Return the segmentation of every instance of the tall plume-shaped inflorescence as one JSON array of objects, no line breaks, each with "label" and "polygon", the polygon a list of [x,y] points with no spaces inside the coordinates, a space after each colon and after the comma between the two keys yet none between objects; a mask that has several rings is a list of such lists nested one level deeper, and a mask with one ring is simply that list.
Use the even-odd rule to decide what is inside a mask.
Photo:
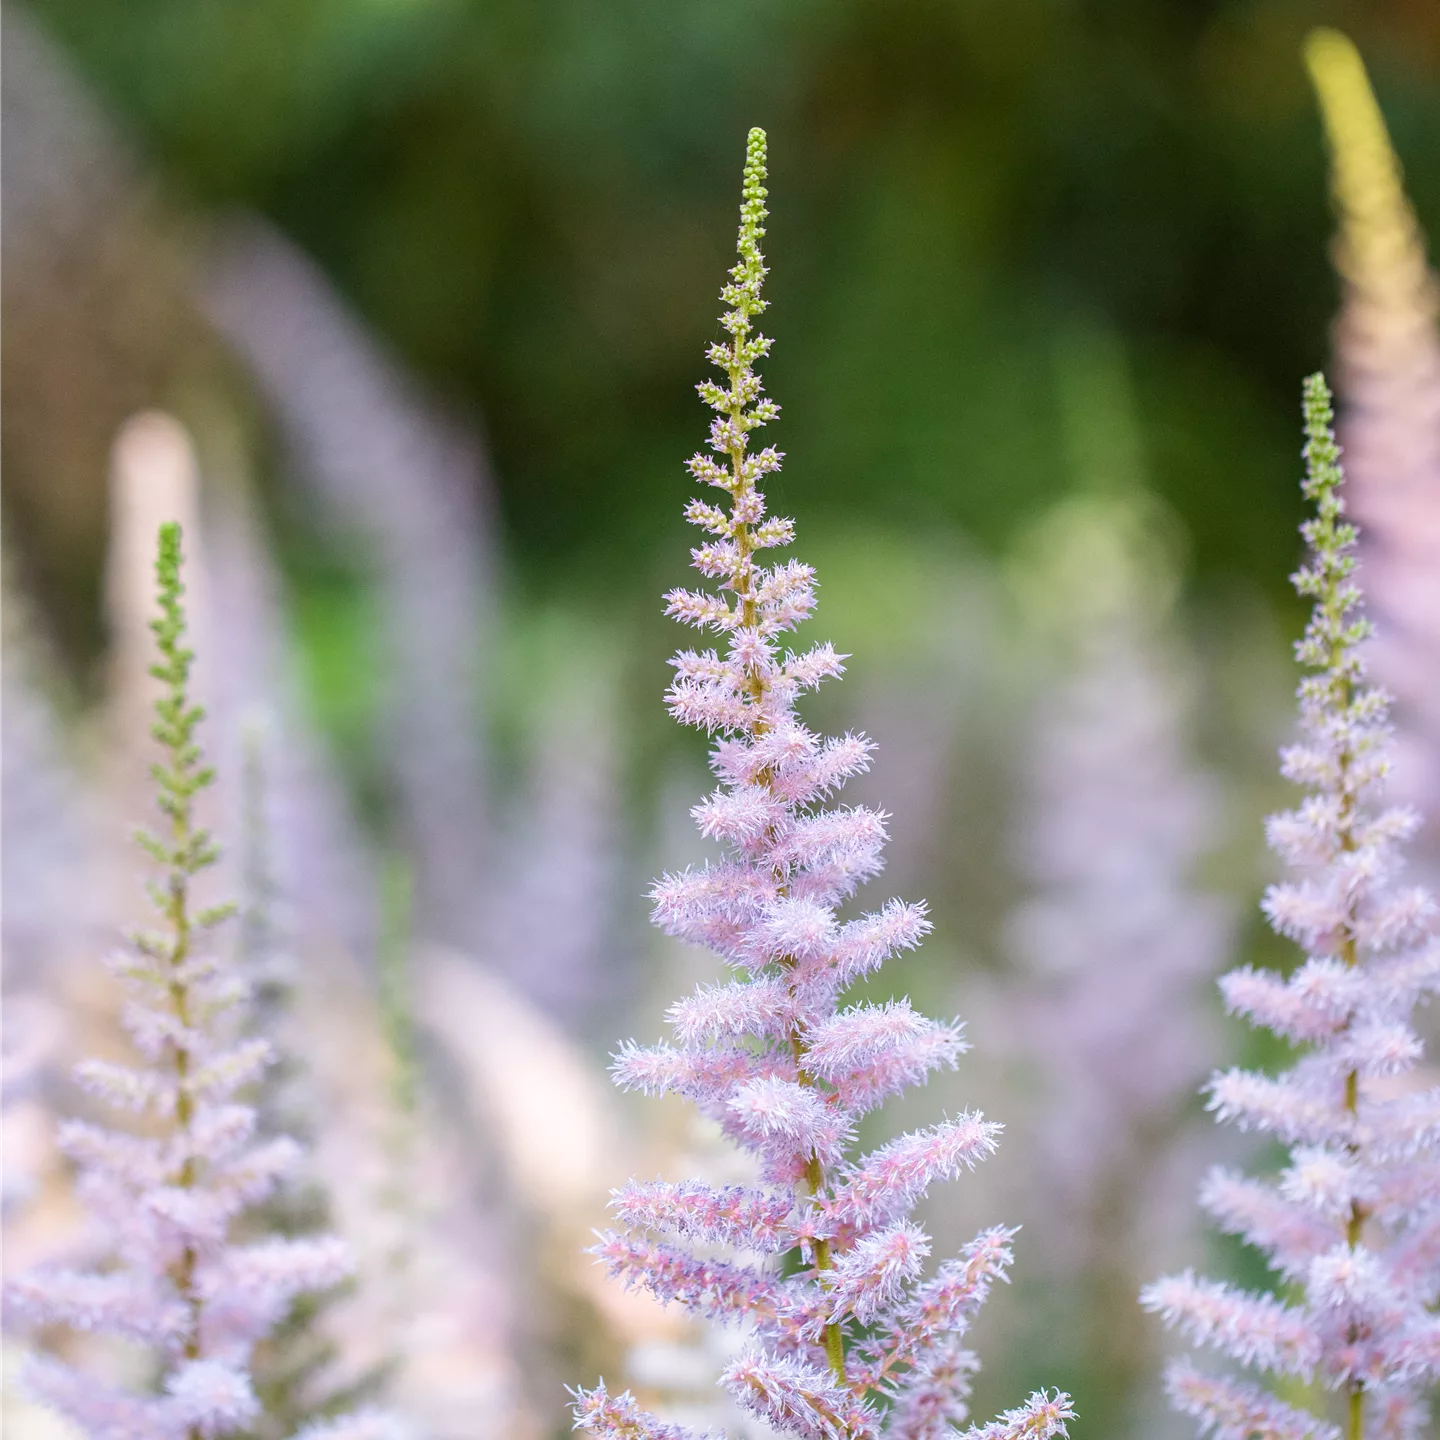
[{"label": "tall plume-shaped inflorescence", "polygon": [[[269,762],[272,728],[263,714],[254,710],[242,721],[241,832],[239,931],[236,959],[248,991],[245,1033],[269,1039],[273,1053],[265,1074],[250,1096],[255,1112],[255,1136],[261,1141],[291,1136],[307,1144],[314,1138],[319,1097],[305,1066],[282,1039],[295,1004],[295,963],[279,914],[284,905],[273,869]],[[354,1375],[345,1374],[332,1323],[334,1310],[351,1298],[354,1280],[319,1293],[298,1293],[253,1349],[249,1369],[261,1412],[245,1432],[246,1440],[279,1440],[380,1394],[388,1377],[388,1367],[377,1363]],[[289,1181],[249,1208],[236,1227],[237,1237],[321,1237],[333,1228],[333,1205],[329,1188],[318,1175],[290,1175]]]},{"label": "tall plume-shaped inflorescence", "polygon": [[1440,480],[1440,285],[1427,261],[1423,235],[1403,189],[1401,171],[1359,53],[1342,33],[1321,29],[1307,40],[1306,60],[1318,97],[1331,153],[1331,190],[1340,227],[1332,253],[1343,283],[1343,304],[1334,333],[1340,415],[1353,513],[1363,527],[1367,598],[1380,626],[1370,658],[1373,673],[1396,697],[1398,794],[1423,808],[1432,826],[1440,803]]},{"label": "tall plume-shaped inflorescence", "polygon": [[1267,892],[1263,907],[1274,929],[1300,943],[1307,958],[1289,977],[1242,968],[1221,980],[1227,1007],[1302,1049],[1296,1064],[1278,1077],[1237,1070],[1218,1074],[1210,1084],[1210,1105],[1221,1120],[1271,1136],[1289,1148],[1279,1176],[1264,1181],[1217,1169],[1202,1185],[1201,1202],[1222,1227],[1263,1251],[1284,1287],[1285,1299],[1247,1292],[1187,1274],[1159,1280],[1144,1291],[1143,1302],[1197,1343],[1215,1346],[1243,1365],[1283,1377],[1290,1400],[1308,1382],[1314,1408],[1301,1408],[1246,1380],[1205,1374],[1181,1360],[1168,1373],[1172,1401],[1222,1440],[1414,1440],[1429,1431],[1425,1394],[1440,1368],[1440,1090],[1415,1083],[1422,1046],[1410,1022],[1415,1005],[1440,988],[1440,951],[1429,894],[1397,885],[1398,848],[1418,824],[1413,813],[1378,803],[1389,765],[1387,696],[1366,684],[1361,645],[1369,633],[1354,580],[1356,528],[1345,520],[1339,452],[1332,435],[1330,393],[1318,374],[1305,382],[1307,494],[1318,510],[1302,529],[1311,551],[1294,584],[1315,606],[1296,656],[1310,671],[1299,687],[1302,740],[1282,752],[1282,773],[1309,792],[1298,807],[1270,818],[1268,839],[1297,875]]},{"label": "tall plume-shaped inflorescence", "polygon": [[[670,615],[725,637],[724,653],[680,651],[667,701],[675,718],[720,736],[710,756],[722,785],[692,811],[703,834],[724,846],[724,859],[656,882],[655,922],[670,935],[707,946],[735,969],[736,980],[701,988],[669,1011],[677,1043],[621,1049],[614,1069],[622,1087],[687,1096],[760,1162],[760,1184],[716,1189],[697,1182],[631,1181],[612,1200],[618,1226],[594,1250],[615,1276],[705,1318],[748,1324],[751,1341],[720,1382],[779,1433],[816,1440],[937,1437],[962,1418],[976,1358],[962,1344],[971,1317],[1010,1264],[1011,1231],[996,1226],[928,1275],[929,1238],[909,1216],[932,1181],[959,1175],[994,1151],[999,1126],[968,1112],[856,1156],[851,1147],[858,1118],[962,1053],[960,1028],[918,1015],[906,1000],[838,1008],[841,992],[927,932],[924,907],[895,901],[860,919],[840,920],[836,908],[881,867],[884,816],[862,808],[821,808],[823,799],[866,766],[869,743],[857,735],[822,740],[799,721],[795,699],[842,668],[828,643],[795,655],[778,642],[814,609],[813,571],[797,561],[760,565],[757,553],[790,542],[792,522],[767,516],[758,481],[782,462],[775,449],[750,450],[751,432],[778,415],[753,368],[771,343],[752,328],[764,302],[765,135],[749,132],[737,262],[722,293],[726,340],[708,351],[725,380],[698,387],[711,409],[710,456],[693,457],[690,473],[729,496],[729,509],[693,500],[686,516],[714,537],[694,550],[696,569],[720,583],[722,594],[677,590],[666,598]],[[611,1395],[603,1385],[577,1393],[576,1426],[608,1440],[680,1440],[691,1432],[645,1413],[629,1393]],[[970,1435],[992,1440],[1065,1434],[1069,1397],[1040,1395]]]},{"label": "tall plume-shaped inflorescence", "polygon": [[219,329],[234,344],[269,397],[296,458],[295,479],[309,486],[343,542],[362,553],[377,595],[385,751],[405,844],[416,858],[416,917],[424,932],[449,944],[473,945],[479,937],[483,896],[475,877],[487,874],[485,763],[476,701],[485,670],[480,661],[488,634],[493,560],[482,498],[491,488],[488,462],[479,438],[431,406],[340,300],[318,269],[283,238],[252,218],[228,228],[209,257],[205,302]]},{"label": "tall plume-shaped inflorescence", "polygon": [[1137,1285],[1154,1270],[1157,1245],[1172,1253],[1194,1227],[1180,1171],[1194,1119],[1194,1094],[1214,1052],[1214,1025],[1201,994],[1223,967],[1232,929],[1225,908],[1192,885],[1196,863],[1213,835],[1213,787],[1192,761],[1187,734],[1192,683],[1166,602],[1169,592],[1143,544],[1157,551],[1142,492],[1121,498],[1081,494],[1047,516],[1038,556],[1052,565],[1059,677],[1040,692],[1026,755],[1027,806],[1016,850],[1031,892],[1006,925],[1017,970],[1014,1017],[1035,1106],[1033,1150],[1024,1203],[1045,1230],[1030,1258],[1062,1284],[1048,1286],[1051,1303],[1069,1296],[1106,1322],[1064,1328],[1096,1398],[1078,1397],[1090,1422],[1104,1432],[1121,1432],[1155,1380],[1154,1328],[1132,1303]]},{"label": "tall plume-shaped inflorescence", "polygon": [[149,1115],[143,1134],[73,1120],[62,1127],[59,1141],[78,1169],[78,1188],[109,1256],[98,1269],[39,1268],[6,1284],[7,1320],[100,1333],[150,1350],[157,1384],[151,1392],[133,1391],[49,1357],[32,1358],[24,1375],[28,1388],[96,1440],[192,1440],[250,1429],[261,1418],[250,1371],[251,1350],[302,1292],[327,1290],[348,1275],[350,1261],[342,1244],[332,1236],[231,1242],[232,1222],[271,1193],[298,1157],[294,1142],[284,1137],[256,1138],[256,1110],[237,1097],[259,1078],[272,1055],[263,1037],[233,1039],[246,985],[204,944],[208,934],[229,912],[229,906],[196,911],[195,878],[217,861],[218,848],[195,818],[196,797],[213,781],[194,738],[203,712],[189,698],[192,652],[185,646],[180,527],[162,525],[156,568],[160,615],[152,624],[160,655],[151,672],[162,685],[153,732],[164,756],[151,770],[165,826],[138,839],[160,872],[148,888],[160,925],[131,935],[129,947],[107,963],[129,992],[124,1021],[143,1063],[135,1067],[90,1060],[77,1073],[84,1087],[115,1109]]}]

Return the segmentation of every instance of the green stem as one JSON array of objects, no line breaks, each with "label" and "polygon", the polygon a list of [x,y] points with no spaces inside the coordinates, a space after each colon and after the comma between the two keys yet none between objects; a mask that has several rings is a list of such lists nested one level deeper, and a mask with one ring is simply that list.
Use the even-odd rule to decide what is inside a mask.
[{"label": "green stem", "polygon": [[[750,526],[743,522],[735,527],[734,539],[739,557],[737,568],[736,593],[741,605],[741,620],[746,627],[754,626],[757,616],[756,603],[752,594],[750,564],[754,549]],[[747,447],[746,433],[742,425],[743,407],[737,398],[730,409],[729,417],[739,436],[729,453],[733,479],[733,495],[736,500],[749,488],[741,476]],[[832,1321],[823,1328],[822,1341],[828,1363],[838,1382],[846,1382],[845,1340],[842,1325]],[[787,1036],[796,1062],[798,1083],[814,1087],[817,1080],[805,1067],[806,1050],[803,1033],[797,1025]],[[812,1152],[805,1164],[805,1181],[812,1197],[821,1194],[825,1185],[824,1167],[817,1153]],[[814,1265],[818,1273],[834,1270],[830,1241],[822,1239],[814,1242]],[[766,692],[765,678],[753,669],[747,679],[752,700],[758,702]],[[731,394],[738,397],[744,368],[737,360],[729,369]],[[766,728],[764,720],[756,719],[751,726],[752,737],[762,735]],[[737,351],[749,330],[736,335],[733,344]]]},{"label": "green stem", "polygon": [[[1339,762],[1343,800],[1337,828],[1342,852],[1353,853],[1356,847],[1353,830],[1355,801],[1347,788],[1353,757],[1347,747],[1340,753]],[[1333,676],[1332,699],[1342,712],[1350,708],[1354,700],[1353,687],[1343,668],[1345,644],[1338,638],[1331,641],[1329,663]],[[1364,1381],[1351,1381],[1348,1391],[1347,1440],[1364,1440]],[[1353,1199],[1345,1228],[1346,1246],[1353,1251],[1361,1242],[1368,1211],[1358,1199]],[[1356,968],[1360,959],[1355,930],[1356,917],[1352,905],[1346,916],[1345,931],[1340,947],[1340,955],[1347,968]],[[1352,1068],[1345,1076],[1344,1109],[1358,1119],[1359,1071]],[[1336,634],[1343,624],[1337,589],[1333,581],[1323,603],[1331,613],[1331,634]],[[1357,1153],[1358,1146],[1353,1140],[1346,1148],[1353,1155]]]},{"label": "green stem", "polygon": [[[190,705],[187,684],[192,653],[184,648],[185,619],[181,602],[181,536],[178,524],[161,526],[156,570],[161,618],[152,623],[162,661],[151,672],[167,686],[167,694],[156,703],[157,724],[154,733],[167,754],[168,768],[157,767],[154,772],[160,791],[162,808],[170,817],[170,849],[163,900],[158,903],[171,932],[165,986],[169,1003],[182,1033],[194,1028],[194,998],[183,971],[192,951],[194,924],[189,909],[189,878],[211,861],[202,836],[193,826],[194,794],[210,782],[208,772],[196,769],[198,754],[191,740],[201,712]],[[199,1184],[199,1168],[189,1140],[194,1119],[194,1099],[191,1089],[194,1056],[183,1039],[174,1045],[172,1063],[176,1081],[175,1126],[185,1143],[185,1156],[173,1183],[190,1190]],[[198,1251],[186,1244],[171,1276],[189,1317],[181,1353],[186,1361],[200,1359],[203,1301],[197,1283]],[[190,1426],[187,1440],[203,1440],[201,1428]]]}]

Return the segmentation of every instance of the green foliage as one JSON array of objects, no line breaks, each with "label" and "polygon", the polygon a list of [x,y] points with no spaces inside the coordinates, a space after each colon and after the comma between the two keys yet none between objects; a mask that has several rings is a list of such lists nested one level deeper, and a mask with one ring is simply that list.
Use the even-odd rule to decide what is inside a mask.
[{"label": "green foliage", "polygon": [[[1138,355],[1139,420],[1156,487],[1192,531],[1200,581],[1228,587],[1237,570],[1278,598],[1297,510],[1290,479],[1292,376],[1315,367],[1332,310],[1321,138],[1299,56],[1317,7],[1267,0],[1244,6],[909,0],[733,0],[721,5],[513,0],[140,0],[117,9],[78,0],[40,0],[39,9],[183,191],[262,209],[320,260],[365,313],[443,395],[483,415],[495,446],[504,517],[522,565],[552,576],[641,545],[672,551],[681,486],[672,464],[694,427],[688,378],[730,197],[729,137],[761,115],[773,140],[771,185],[785,193],[786,302],[770,384],[787,398],[788,479],[776,502],[805,526],[841,515],[915,529],[958,528],[997,548],[1065,487],[1052,357],[1056,333],[1074,312],[1101,316]],[[1352,12],[1351,31],[1372,65],[1422,223],[1440,217],[1440,150],[1424,142],[1440,118],[1434,51],[1417,13],[1391,4]]]}]

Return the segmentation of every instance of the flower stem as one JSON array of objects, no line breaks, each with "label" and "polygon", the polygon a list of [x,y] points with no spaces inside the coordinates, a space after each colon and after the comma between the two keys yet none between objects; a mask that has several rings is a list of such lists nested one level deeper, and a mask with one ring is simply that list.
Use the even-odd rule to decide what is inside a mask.
[{"label": "flower stem", "polygon": [[[1345,552],[1354,540],[1354,530],[1343,519],[1343,505],[1336,491],[1341,480],[1338,449],[1331,432],[1333,416],[1329,393],[1320,376],[1306,384],[1305,399],[1307,477],[1304,492],[1317,502],[1317,514],[1305,532],[1316,557],[1314,567],[1305,577],[1316,600],[1316,618],[1300,647],[1309,663],[1322,669],[1326,679],[1328,709],[1348,717],[1357,701],[1354,647],[1368,632],[1367,622],[1346,625],[1346,613],[1355,600],[1346,587],[1354,562]],[[1356,851],[1353,767],[1356,757],[1347,744],[1338,756],[1341,805],[1336,832],[1342,852]],[[1353,1378],[1348,1384],[1347,1440],[1364,1440],[1365,1381]],[[1352,970],[1360,964],[1355,900],[1349,901],[1338,948],[1343,963]],[[1352,1198],[1344,1232],[1347,1246],[1352,1252],[1360,1245],[1369,1211],[1358,1198]],[[1352,1067],[1344,1078],[1344,1108],[1353,1120],[1359,1117],[1359,1071]],[[1352,1139],[1345,1147],[1353,1157],[1359,1153],[1359,1143]]]},{"label": "flower stem", "polygon": [[[189,701],[188,680],[194,653],[184,646],[186,623],[182,602],[180,526],[171,522],[161,526],[155,571],[161,615],[151,622],[161,659],[150,671],[167,689],[156,702],[153,734],[165,753],[165,763],[152,767],[160,808],[169,818],[169,848],[146,841],[145,849],[163,860],[168,872],[156,902],[171,931],[166,953],[166,990],[182,1038],[193,1030],[195,1000],[188,971],[196,922],[189,910],[191,876],[214,861],[215,853],[208,836],[194,825],[194,796],[212,781],[212,772],[198,765],[200,756],[193,733],[204,712]],[[173,1182],[182,1189],[192,1189],[199,1183],[197,1160],[189,1138],[194,1118],[193,1055],[184,1037],[173,1044],[172,1063],[176,1081],[175,1126],[184,1141],[184,1157]],[[187,1361],[201,1358],[204,1301],[197,1282],[198,1253],[194,1244],[186,1244],[171,1276],[189,1319],[181,1352]],[[188,1429],[188,1440],[204,1440],[199,1426]]]},{"label": "flower stem", "polygon": [[[747,168],[746,206],[743,212],[739,264],[734,274],[736,282],[735,321],[726,369],[729,385],[727,416],[730,439],[726,450],[731,472],[729,484],[733,516],[744,513],[755,484],[746,472],[749,427],[746,418],[747,389],[752,377],[749,350],[752,316],[763,308],[758,289],[764,270],[759,245],[764,196],[763,137],[752,133]],[[732,584],[739,604],[741,626],[752,629],[758,621],[758,607],[753,588],[754,537],[748,519],[733,518],[730,534],[737,554]],[[828,1364],[839,1382],[846,1379],[844,1332],[840,1323],[830,1322],[821,1333]],[[769,726],[758,710],[769,686],[758,664],[748,667],[748,691],[756,710],[749,729],[752,736],[762,735]],[[805,1068],[806,1047],[802,1027],[792,1027],[787,1038],[795,1061],[797,1083],[815,1088],[817,1079]],[[804,1180],[811,1197],[822,1195],[825,1185],[824,1167],[819,1155],[812,1151],[804,1165]],[[819,1238],[813,1243],[814,1267],[821,1274],[835,1269],[829,1240]],[[782,967],[793,969],[793,959],[781,957]],[[769,773],[762,777],[769,787]],[[782,876],[779,890],[785,892]]]}]

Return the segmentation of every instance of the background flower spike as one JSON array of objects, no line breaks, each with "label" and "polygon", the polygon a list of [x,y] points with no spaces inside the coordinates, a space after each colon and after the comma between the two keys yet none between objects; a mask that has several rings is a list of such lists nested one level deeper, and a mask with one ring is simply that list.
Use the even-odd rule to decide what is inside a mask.
[{"label": "background flower spike", "polygon": [[[1289,1151],[1279,1175],[1261,1180],[1218,1168],[1203,1183],[1200,1201],[1222,1228],[1261,1250],[1286,1289],[1284,1301],[1185,1274],[1163,1278],[1143,1291],[1143,1303],[1196,1344],[1213,1347],[1249,1368],[1284,1378],[1286,1401],[1247,1381],[1202,1373],[1185,1360],[1172,1365],[1167,1381],[1173,1404],[1223,1440],[1259,1435],[1279,1440],[1412,1440],[1430,1432],[1425,1394],[1440,1370],[1440,1088],[1418,1083],[1422,1044],[1411,1023],[1415,1005],[1440,989],[1440,944],[1434,934],[1435,906],[1427,892],[1399,884],[1400,846],[1419,823],[1413,812],[1380,801],[1391,761],[1387,695],[1366,683],[1363,643],[1371,633],[1354,576],[1357,529],[1347,521],[1329,389],[1318,373],[1304,382],[1306,494],[1316,513],[1301,526],[1310,554],[1292,580],[1314,608],[1295,655],[1309,672],[1298,686],[1301,740],[1282,750],[1282,773],[1308,791],[1298,807],[1269,818],[1268,839],[1295,877],[1269,888],[1262,906],[1274,929],[1299,943],[1306,958],[1289,976],[1243,968],[1221,979],[1227,1007],[1301,1048],[1298,1060],[1278,1077],[1235,1069],[1212,1078],[1208,1102],[1220,1120],[1273,1137]],[[1316,1409],[1290,1402],[1308,1384]]]},{"label": "background flower spike", "polygon": [[[234,907],[196,905],[195,881],[218,860],[219,846],[195,818],[196,799],[215,779],[196,741],[203,710],[191,701],[180,525],[162,524],[155,569],[160,613],[151,623],[159,655],[150,672],[161,685],[151,730],[163,757],[150,769],[162,825],[136,837],[158,872],[147,888],[159,922],[137,932],[108,965],[130,995],[123,1015],[140,1063],[84,1062],[76,1075],[83,1087],[113,1109],[148,1113],[150,1124],[141,1134],[77,1120],[62,1125],[59,1143],[77,1168],[77,1188],[103,1244],[99,1265],[45,1265],[6,1282],[5,1322],[112,1336],[152,1352],[155,1384],[146,1390],[126,1388],[48,1353],[31,1357],[21,1375],[27,1389],[93,1439],[201,1440],[255,1430],[263,1420],[251,1367],[255,1344],[288,1316],[296,1296],[330,1290],[351,1274],[350,1252],[333,1234],[234,1241],[235,1222],[275,1193],[300,1156],[287,1135],[258,1133],[256,1109],[243,1097],[274,1059],[270,1043],[241,1025],[249,995],[245,978],[208,939]],[[393,1422],[378,1411],[336,1423],[332,1434],[390,1434]]]}]

